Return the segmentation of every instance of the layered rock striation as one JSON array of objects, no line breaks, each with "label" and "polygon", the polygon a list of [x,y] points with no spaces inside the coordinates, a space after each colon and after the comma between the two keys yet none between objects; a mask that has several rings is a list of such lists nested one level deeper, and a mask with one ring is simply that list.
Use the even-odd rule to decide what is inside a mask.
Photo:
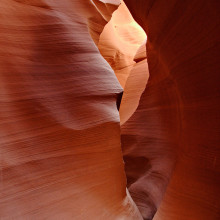
[{"label": "layered rock striation", "polygon": [[184,1],[140,0],[62,0],[1,0],[0,5],[0,169],[0,219],[50,219],[139,220],[143,219],[168,220],[183,220],[187,219],[200,220],[216,220],[220,218],[219,211],[220,182],[219,145],[220,112],[219,67],[219,32],[219,2],[214,0],[209,1],[199,0]]},{"label": "layered rock striation", "polygon": [[121,152],[119,115],[116,104],[122,89],[112,69],[100,54],[96,44],[99,39],[99,35],[110,18],[111,14],[118,6],[118,1],[92,1],[86,0],[24,1],[1,0],[0,5],[0,39],[1,43],[0,52],[0,147],[1,178],[0,189],[0,219],[66,219],[101,219],[142,219],[139,212],[126,190],[126,180]]},{"label": "layered rock striation", "polygon": [[129,190],[144,219],[151,219],[159,206],[170,178],[172,176],[160,209],[154,219],[158,220],[183,219],[203,220],[208,219],[216,220],[220,218],[219,211],[219,198],[220,192],[219,187],[220,179],[219,173],[220,169],[219,160],[220,153],[219,148],[220,106],[219,71],[219,33],[218,29],[219,23],[219,1],[200,1],[196,0],[190,1],[146,1],[142,0],[136,1],[124,0],[135,19],[147,33],[148,39],[146,46],[150,77],[137,109],[130,119],[122,127],[122,144],[127,161],[127,174],[133,183],[129,186]]}]

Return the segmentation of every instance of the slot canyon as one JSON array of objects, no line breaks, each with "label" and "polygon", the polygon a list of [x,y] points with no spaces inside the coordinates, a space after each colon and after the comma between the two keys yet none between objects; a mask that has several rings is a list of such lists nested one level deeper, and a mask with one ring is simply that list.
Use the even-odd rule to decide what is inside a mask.
[{"label": "slot canyon", "polygon": [[220,70],[219,51],[220,1],[216,0],[78,0],[0,0],[0,7],[0,220],[166,220],[220,220]]}]

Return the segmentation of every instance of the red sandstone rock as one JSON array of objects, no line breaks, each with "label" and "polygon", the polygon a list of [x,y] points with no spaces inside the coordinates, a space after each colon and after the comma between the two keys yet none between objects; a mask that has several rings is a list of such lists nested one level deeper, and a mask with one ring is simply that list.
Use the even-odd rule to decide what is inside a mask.
[{"label": "red sandstone rock", "polygon": [[[162,199],[172,171],[173,175],[159,211],[154,219],[159,220],[184,220],[188,219],[199,220],[216,220],[220,218],[219,211],[220,182],[219,145],[219,129],[220,125],[219,114],[220,110],[219,89],[219,62],[218,57],[219,47],[218,43],[219,35],[219,1],[200,1],[196,0],[188,1],[166,1],[124,0],[132,14],[146,32],[148,36],[147,49],[147,55],[150,77],[146,89],[141,97],[139,106],[134,114],[122,127],[122,144],[125,157],[126,167],[130,192],[145,219],[152,218]],[[175,161],[176,165],[174,170]]]},{"label": "red sandstone rock", "polygon": [[[144,219],[152,219],[161,202],[162,204],[154,219],[159,220],[215,220],[219,219],[219,170],[219,104],[218,47],[219,4],[215,1],[165,1],[125,0],[132,14],[148,35],[147,54],[143,43],[145,37],[122,2],[121,7],[118,0],[52,0],[1,0],[0,5],[0,154],[1,171],[0,187],[0,219],[74,219],[78,220],[91,219],[109,220],[120,219],[143,219],[126,190],[126,181],[121,150],[122,145],[128,188]],[[120,122],[117,105],[120,101],[123,86],[124,92],[120,107]],[[148,73],[148,64],[150,77],[147,87]],[[115,72],[110,68],[109,63]]]},{"label": "red sandstone rock", "polygon": [[116,105],[117,99],[122,89],[114,73],[99,52],[90,35],[97,42],[102,29],[107,22],[100,5],[98,10],[89,0],[24,1],[15,1],[1,0],[0,5],[0,39],[1,43],[0,52],[0,136],[1,156],[0,219],[22,219],[74,219],[78,220],[93,219],[132,219],[141,219],[140,214],[130,197],[126,193],[126,181],[120,143],[120,132],[119,115]]}]

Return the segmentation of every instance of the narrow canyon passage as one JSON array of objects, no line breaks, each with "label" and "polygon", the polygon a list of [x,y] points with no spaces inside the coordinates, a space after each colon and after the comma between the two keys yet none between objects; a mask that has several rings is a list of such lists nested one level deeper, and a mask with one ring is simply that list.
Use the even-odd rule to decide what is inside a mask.
[{"label": "narrow canyon passage", "polygon": [[[114,12],[110,21],[104,28],[100,36],[98,44],[99,49],[102,55],[108,62],[111,66],[124,90],[120,107],[121,141],[128,189],[133,199],[137,205],[144,219],[152,219],[159,206],[164,194],[176,161],[177,151],[176,147],[177,143],[173,135],[171,143],[168,131],[173,133],[178,132],[178,124],[174,125],[168,123],[164,124],[158,110],[152,109],[152,102],[153,95],[148,93],[148,88],[147,83],[149,76],[146,48],[147,38],[146,34],[134,20],[123,1],[117,10]],[[178,104],[166,112],[166,117],[170,119],[173,118],[173,124],[178,121]],[[162,97],[166,99],[166,88],[164,89]],[[143,103],[139,104],[140,99],[146,101]],[[170,90],[172,90],[172,81],[170,84]],[[149,101],[151,106],[146,106]],[[141,107],[143,112],[139,112]]]},{"label": "narrow canyon passage", "polygon": [[0,220],[44,219],[59,220],[142,220],[219,220],[220,199],[220,171],[219,156],[220,128],[219,45],[219,1],[192,0],[188,1],[137,0],[0,0],[0,182]]}]

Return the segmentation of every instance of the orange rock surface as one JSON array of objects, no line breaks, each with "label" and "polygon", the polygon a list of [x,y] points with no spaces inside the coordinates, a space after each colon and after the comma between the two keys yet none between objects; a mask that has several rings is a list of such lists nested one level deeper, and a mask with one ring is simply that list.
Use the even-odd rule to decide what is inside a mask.
[{"label": "orange rock surface", "polygon": [[16,219],[87,220],[216,220],[220,219],[220,165],[219,161],[220,125],[219,46],[219,3],[215,0],[208,1],[200,0],[183,1],[141,0],[47,0],[0,0],[0,7],[0,181],[0,220]]},{"label": "orange rock surface", "polygon": [[149,75],[148,71],[148,67],[146,57],[146,35],[142,28],[136,23],[123,1],[122,0],[121,4],[115,12],[114,12],[110,21],[104,28],[99,38],[98,47],[102,55],[111,66],[115,73],[121,85],[124,89],[120,107],[120,121],[121,125],[128,120],[137,108],[139,101],[141,95],[145,88]]}]

